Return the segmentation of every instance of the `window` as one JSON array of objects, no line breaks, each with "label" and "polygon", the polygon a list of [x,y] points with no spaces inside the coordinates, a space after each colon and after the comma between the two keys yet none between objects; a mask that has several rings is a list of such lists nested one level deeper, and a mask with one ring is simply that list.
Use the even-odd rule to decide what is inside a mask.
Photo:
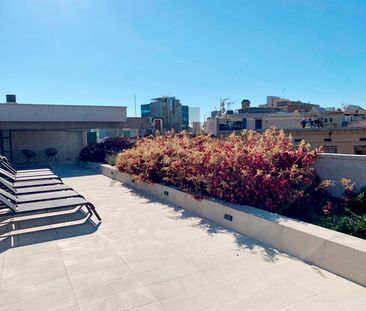
[{"label": "window", "polygon": [[247,129],[247,118],[243,118],[242,121],[242,129]]},{"label": "window", "polygon": [[150,117],[151,115],[150,104],[145,104],[141,105],[141,117]]},{"label": "window", "polygon": [[337,150],[337,146],[323,146],[323,152],[326,153],[338,153]]},{"label": "window", "polygon": [[333,118],[330,118],[330,123],[332,123],[333,122]]},{"label": "window", "polygon": [[327,142],[331,142],[333,140],[330,138],[325,138],[324,141]]},{"label": "window", "polygon": [[358,140],[362,141],[366,141],[366,137],[363,137]]},{"label": "window", "polygon": [[255,122],[255,129],[262,129],[262,119],[256,119]]},{"label": "window", "polygon": [[294,139],[294,142],[297,143],[301,142],[303,140],[301,139],[297,138],[299,139]]},{"label": "window", "polygon": [[129,137],[127,138],[131,137],[131,131],[129,130],[124,130],[123,132],[123,136],[125,137]]},{"label": "window", "polygon": [[364,146],[354,146],[354,154],[361,155],[366,155],[366,145]]},{"label": "window", "polygon": [[327,123],[328,121],[327,117],[326,119],[325,117],[324,122]]},{"label": "window", "polygon": [[189,107],[187,106],[182,106],[182,125],[184,129],[188,129],[189,123]]}]

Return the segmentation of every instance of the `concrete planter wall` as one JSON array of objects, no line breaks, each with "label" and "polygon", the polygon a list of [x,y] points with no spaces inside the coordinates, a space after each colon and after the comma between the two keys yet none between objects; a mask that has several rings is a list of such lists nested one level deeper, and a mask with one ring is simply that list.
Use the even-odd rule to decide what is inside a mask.
[{"label": "concrete planter wall", "polygon": [[192,196],[179,190],[159,184],[151,184],[135,181],[131,175],[116,171],[114,167],[94,163],[85,166],[113,179],[117,180],[129,186],[154,196],[167,202],[193,212],[209,220],[255,239],[303,260],[360,284],[366,287],[366,241],[361,239],[349,236],[338,232],[295,220],[248,206],[243,206],[221,202],[209,199],[197,200]]},{"label": "concrete planter wall", "polygon": [[360,188],[366,185],[366,155],[335,154],[331,154],[323,153],[325,154],[320,154],[315,163],[315,167],[319,176],[324,179],[333,179],[336,183],[335,187],[329,188],[330,193],[335,196],[342,196],[344,189],[338,181],[342,178],[348,178],[355,182],[355,187]]}]

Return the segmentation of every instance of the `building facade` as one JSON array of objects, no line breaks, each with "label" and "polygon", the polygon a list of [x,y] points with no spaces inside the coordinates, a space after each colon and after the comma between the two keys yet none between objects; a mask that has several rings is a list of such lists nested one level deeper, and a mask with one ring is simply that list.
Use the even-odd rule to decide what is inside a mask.
[{"label": "building facade", "polygon": [[366,155],[366,127],[360,128],[344,127],[346,128],[335,128],[331,129],[323,128],[316,128],[312,129],[308,128],[304,129],[294,129],[286,130],[286,132],[292,135],[295,143],[297,143],[303,140],[311,145],[313,148],[323,146],[323,152],[328,153],[353,154]]},{"label": "building facade", "polygon": [[230,135],[234,131],[240,131],[244,129],[259,130],[263,130],[274,127],[285,129],[298,128],[300,123],[300,114],[295,112],[293,113],[280,112],[276,113],[267,113],[267,109],[263,109],[263,112],[255,110],[244,113],[227,113],[219,118],[208,118],[206,121],[206,130],[208,134],[220,137]]},{"label": "building facade", "polygon": [[179,99],[173,97],[163,96],[165,97],[153,98],[149,104],[145,104],[141,105],[141,117],[148,117],[153,122],[154,119],[158,119],[162,121],[162,127],[163,131],[167,131],[173,129],[177,131],[181,131],[184,129],[188,129],[189,125],[189,110],[188,106],[182,105]]},{"label": "building facade", "polygon": [[182,129],[184,130],[188,130],[189,128],[190,115],[189,111],[189,107],[187,106],[182,105]]}]

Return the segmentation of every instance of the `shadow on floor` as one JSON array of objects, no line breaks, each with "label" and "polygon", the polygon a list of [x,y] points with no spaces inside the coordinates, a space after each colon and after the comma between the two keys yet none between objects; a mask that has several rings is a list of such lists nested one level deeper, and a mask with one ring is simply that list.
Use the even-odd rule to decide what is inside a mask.
[{"label": "shadow on floor", "polygon": [[[200,228],[206,231],[209,236],[214,236],[218,234],[227,234],[232,236],[237,246],[237,251],[246,250],[255,253],[261,253],[263,260],[270,262],[275,262],[280,258],[278,256],[292,258],[301,261],[310,266],[316,273],[325,278],[327,277],[320,268],[302,260],[282,252],[266,244],[230,229],[203,218],[199,215],[179,207],[175,206],[156,197],[143,192],[116,181],[111,181],[111,184],[118,183],[125,189],[128,189],[131,195],[139,199],[145,199],[147,204],[164,204],[170,211],[170,218],[178,220],[191,219],[192,221],[191,227]],[[277,218],[275,214],[270,216],[276,219],[283,219],[279,214]]]},{"label": "shadow on floor", "polygon": [[95,171],[89,170],[83,167],[82,163],[78,164],[74,162],[70,161],[64,162],[51,162],[31,164],[24,164],[21,166],[17,166],[18,169],[30,169],[45,168],[49,168],[57,175],[62,178],[72,177],[89,176],[98,175],[99,173]]},{"label": "shadow on floor", "polygon": [[24,216],[20,216],[14,220],[12,217],[6,215],[0,217],[0,254],[8,250],[9,249],[58,240],[67,238],[87,235],[92,234],[98,230],[100,223],[96,223],[91,219],[90,215],[80,208],[75,211],[65,209],[65,213],[58,215],[47,216],[47,213],[39,214],[43,216],[39,218],[34,218],[35,213]]},{"label": "shadow on floor", "polygon": [[[133,196],[134,196],[140,200],[142,199],[146,200],[145,203],[153,205],[156,204],[164,204],[171,212],[170,218],[179,220],[182,219],[193,219],[191,226],[204,229],[208,235],[213,236],[217,234],[227,234],[232,236],[237,246],[238,251],[243,250],[251,251],[251,252],[256,253],[260,252],[265,260],[269,262],[275,262],[281,257],[286,256],[286,257],[301,261],[308,265],[322,277],[327,277],[320,268],[309,263],[278,250],[266,244],[230,229],[203,218],[199,215],[164,201],[159,198],[141,191],[115,180],[110,179],[110,187],[117,183],[125,192],[126,190]],[[292,219],[273,213],[267,213],[266,218],[273,221],[286,221]],[[250,213],[261,218],[263,211],[251,208],[248,212],[244,206],[242,212]],[[241,210],[241,207],[225,203],[231,207]]]},{"label": "shadow on floor", "polygon": [[71,163],[64,163],[66,164],[58,165],[52,165],[50,166],[54,173],[60,177],[62,178],[73,177],[91,176],[98,175],[99,173],[95,171],[89,170],[79,165]]},{"label": "shadow on floor", "polygon": [[[129,189],[131,195],[141,199],[145,199],[147,204],[163,204],[170,209],[170,218],[178,220],[191,219],[193,222],[192,227],[200,228],[206,231],[208,235],[213,236],[220,234],[226,234],[231,235],[234,239],[239,251],[244,249],[252,252],[256,252],[260,251],[263,256],[264,260],[271,262],[275,262],[280,253],[282,257],[286,254],[281,253],[277,250],[267,245],[247,236],[203,218],[199,215],[168,203],[158,198],[135,189],[124,184],[122,184],[123,187]],[[112,183],[120,183],[114,180]]]}]

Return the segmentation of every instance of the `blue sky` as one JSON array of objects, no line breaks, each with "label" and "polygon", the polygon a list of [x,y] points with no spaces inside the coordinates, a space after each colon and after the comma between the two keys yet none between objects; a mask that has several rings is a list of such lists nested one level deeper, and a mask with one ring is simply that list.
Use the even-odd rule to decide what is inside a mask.
[{"label": "blue sky", "polygon": [[366,108],[366,0],[360,0],[313,0],[263,0],[259,1],[233,0],[154,1],[86,0],[0,0],[0,103],[8,92],[17,94],[18,102],[111,105],[127,105],[129,116],[134,116],[133,95],[137,96],[138,106],[159,95],[173,95],[181,99],[184,104],[201,107],[202,116],[218,104],[220,97],[230,97],[235,103],[234,108],[238,107],[242,98],[249,98],[254,106],[265,102],[266,95],[275,95],[317,103],[323,106],[339,106],[343,103],[360,105]]}]

